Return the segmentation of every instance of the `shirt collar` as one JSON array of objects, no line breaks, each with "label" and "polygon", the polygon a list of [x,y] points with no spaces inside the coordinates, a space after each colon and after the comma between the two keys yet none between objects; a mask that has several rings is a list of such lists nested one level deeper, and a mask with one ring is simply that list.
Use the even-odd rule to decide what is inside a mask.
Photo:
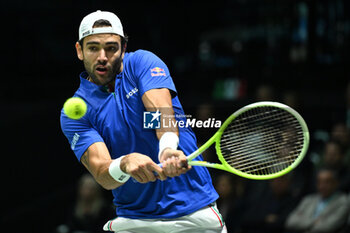
[{"label": "shirt collar", "polygon": [[[81,86],[88,89],[97,89],[103,92],[107,92],[108,94],[107,88],[105,86],[101,86],[96,84],[92,82],[87,79],[89,76],[87,72],[85,71],[84,71],[80,74]],[[117,80],[118,79],[121,79],[123,74],[123,71],[116,75]]]}]

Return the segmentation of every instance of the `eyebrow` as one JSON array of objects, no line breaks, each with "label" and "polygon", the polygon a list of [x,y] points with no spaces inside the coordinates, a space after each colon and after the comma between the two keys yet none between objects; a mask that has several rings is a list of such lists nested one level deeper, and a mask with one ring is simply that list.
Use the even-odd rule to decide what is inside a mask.
[{"label": "eyebrow", "polygon": [[86,43],[86,45],[93,44],[101,44],[99,42],[91,41],[90,41]]},{"label": "eyebrow", "polygon": [[[94,44],[98,45],[101,43],[94,41],[90,41],[85,44],[87,45]],[[115,45],[119,45],[119,43],[117,42],[107,42],[104,44],[108,45],[112,45],[110,44]]]},{"label": "eyebrow", "polygon": [[106,45],[112,44],[115,45],[119,45],[119,43],[117,42],[106,42]]}]

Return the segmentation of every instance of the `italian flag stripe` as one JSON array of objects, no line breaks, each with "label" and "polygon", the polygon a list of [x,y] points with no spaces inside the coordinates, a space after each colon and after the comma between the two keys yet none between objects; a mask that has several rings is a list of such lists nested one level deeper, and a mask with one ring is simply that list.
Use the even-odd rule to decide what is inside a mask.
[{"label": "italian flag stripe", "polygon": [[108,226],[109,230],[112,231],[112,222],[114,221],[110,221],[109,225]]},{"label": "italian flag stripe", "polygon": [[216,208],[210,207],[210,208],[214,213],[217,217],[220,223],[221,227],[224,225],[223,222],[222,216],[221,215]]}]

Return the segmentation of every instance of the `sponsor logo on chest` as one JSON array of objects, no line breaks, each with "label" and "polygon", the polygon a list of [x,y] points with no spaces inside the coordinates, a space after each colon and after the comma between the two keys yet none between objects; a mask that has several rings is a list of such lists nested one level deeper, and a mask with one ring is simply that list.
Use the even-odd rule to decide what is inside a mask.
[{"label": "sponsor logo on chest", "polygon": [[138,92],[138,88],[136,87],[131,90],[126,94],[126,98],[128,99],[136,93]]}]

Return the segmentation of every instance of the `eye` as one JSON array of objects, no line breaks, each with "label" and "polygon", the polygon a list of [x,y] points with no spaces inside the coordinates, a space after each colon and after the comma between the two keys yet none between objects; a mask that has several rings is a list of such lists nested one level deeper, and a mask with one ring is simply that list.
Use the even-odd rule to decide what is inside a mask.
[{"label": "eye", "polygon": [[106,48],[106,51],[113,52],[117,52],[118,50],[118,48],[114,46],[110,46]]},{"label": "eye", "polygon": [[98,47],[94,46],[89,46],[88,49],[93,52],[96,51],[98,51]]}]

